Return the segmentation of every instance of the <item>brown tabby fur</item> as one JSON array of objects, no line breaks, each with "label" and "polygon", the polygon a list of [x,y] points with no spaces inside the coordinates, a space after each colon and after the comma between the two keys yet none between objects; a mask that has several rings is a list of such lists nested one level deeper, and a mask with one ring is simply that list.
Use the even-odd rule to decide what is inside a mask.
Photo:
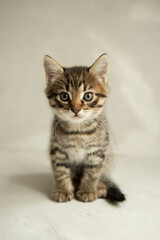
[{"label": "brown tabby fur", "polygon": [[[97,198],[108,198],[113,201],[123,201],[125,198],[117,186],[110,179],[109,172],[113,157],[112,146],[110,142],[107,122],[102,112],[103,106],[108,95],[108,83],[107,78],[108,64],[107,57],[104,53],[90,68],[84,67],[63,68],[47,55],[44,60],[44,65],[46,73],[47,86],[45,91],[51,107],[53,108],[55,115],[52,128],[50,147],[51,162],[54,174],[55,186],[53,193],[53,200],[59,202],[63,202],[71,200],[75,196],[79,201],[88,202],[95,200]],[[60,99],[60,94],[63,92],[68,93],[70,97],[67,102]],[[84,94],[90,91],[93,95],[93,99],[90,101],[84,100]]]}]

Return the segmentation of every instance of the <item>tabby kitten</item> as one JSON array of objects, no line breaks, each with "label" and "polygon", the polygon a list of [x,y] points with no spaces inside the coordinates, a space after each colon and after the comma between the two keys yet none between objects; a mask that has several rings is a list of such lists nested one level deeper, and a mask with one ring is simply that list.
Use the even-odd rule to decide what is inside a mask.
[{"label": "tabby kitten", "polygon": [[85,202],[91,202],[98,198],[107,198],[112,201],[121,201],[125,200],[125,196],[114,183],[110,180],[109,173],[113,155],[109,135],[107,123],[102,112],[103,107],[108,94],[108,84],[107,80],[108,66],[107,54],[103,54],[97,59],[91,67],[81,67],[63,68],[54,60],[49,56],[45,56],[44,60],[44,64],[47,86],[45,91],[50,105],[54,111],[55,115],[52,128],[50,147],[50,153],[52,166],[54,174],[55,184],[52,196],[53,200],[59,202],[65,202],[71,200],[74,196],[79,200]]}]

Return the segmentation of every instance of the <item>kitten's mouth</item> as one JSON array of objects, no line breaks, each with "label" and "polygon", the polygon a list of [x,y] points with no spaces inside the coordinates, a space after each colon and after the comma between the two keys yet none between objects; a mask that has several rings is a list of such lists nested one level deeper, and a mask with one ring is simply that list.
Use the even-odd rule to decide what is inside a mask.
[{"label": "kitten's mouth", "polygon": [[78,119],[82,118],[82,117],[76,114],[71,118]]},{"label": "kitten's mouth", "polygon": [[82,118],[78,115],[74,115],[73,118]]}]

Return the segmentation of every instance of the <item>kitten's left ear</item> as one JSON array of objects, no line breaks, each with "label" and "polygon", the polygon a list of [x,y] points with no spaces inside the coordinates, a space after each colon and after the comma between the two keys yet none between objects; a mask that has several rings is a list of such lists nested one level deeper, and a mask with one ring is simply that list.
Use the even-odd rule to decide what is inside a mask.
[{"label": "kitten's left ear", "polygon": [[53,59],[49,56],[47,54],[44,58],[44,67],[46,74],[46,78],[47,84],[54,81],[55,77],[58,75],[62,74],[64,71],[62,67]]},{"label": "kitten's left ear", "polygon": [[98,80],[103,84],[107,84],[107,80],[108,68],[108,58],[106,54],[104,54],[100,56],[89,69],[89,73],[90,72],[97,77]]}]

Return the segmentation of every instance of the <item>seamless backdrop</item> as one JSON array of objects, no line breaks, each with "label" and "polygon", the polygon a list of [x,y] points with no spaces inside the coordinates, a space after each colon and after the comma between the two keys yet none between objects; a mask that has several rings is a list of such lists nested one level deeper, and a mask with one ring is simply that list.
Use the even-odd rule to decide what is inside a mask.
[{"label": "seamless backdrop", "polygon": [[44,94],[45,82],[43,66],[43,58],[45,54],[49,54],[63,66],[82,65],[91,65],[96,58],[101,54],[105,52],[109,55],[109,70],[110,94],[106,108],[106,113],[109,119],[117,149],[117,154],[126,155],[142,156],[146,157],[151,156],[156,157],[160,156],[160,96],[159,92],[160,70],[159,64],[160,60],[160,1],[137,1],[124,0],[110,1],[102,0],[98,1],[94,0],[84,1],[70,0],[66,1],[62,0],[33,0],[24,1],[16,0],[12,1],[8,0],[4,1],[0,0],[0,28],[1,32],[0,45],[0,134],[0,148],[11,149],[34,149],[43,150],[47,149],[52,114]]},{"label": "seamless backdrop", "polygon": [[[160,239],[160,230],[159,226],[160,212],[159,202],[160,196],[159,186],[160,178],[160,65],[160,0],[40,0],[0,0],[0,240],[26,240],[30,239],[39,240],[118,240],[133,240],[137,239],[146,240]],[[64,67],[75,65],[91,65],[105,51],[109,56],[109,78],[110,92],[105,109],[113,135],[116,154],[116,167],[112,177],[126,195],[126,202],[116,205],[111,204],[105,199],[98,199],[91,203],[84,203],[74,199],[70,202],[64,203],[56,203],[51,200],[51,193],[54,185],[48,153],[48,147],[51,123],[53,115],[44,92],[45,86],[45,76],[43,66],[43,56],[48,53]]]}]

